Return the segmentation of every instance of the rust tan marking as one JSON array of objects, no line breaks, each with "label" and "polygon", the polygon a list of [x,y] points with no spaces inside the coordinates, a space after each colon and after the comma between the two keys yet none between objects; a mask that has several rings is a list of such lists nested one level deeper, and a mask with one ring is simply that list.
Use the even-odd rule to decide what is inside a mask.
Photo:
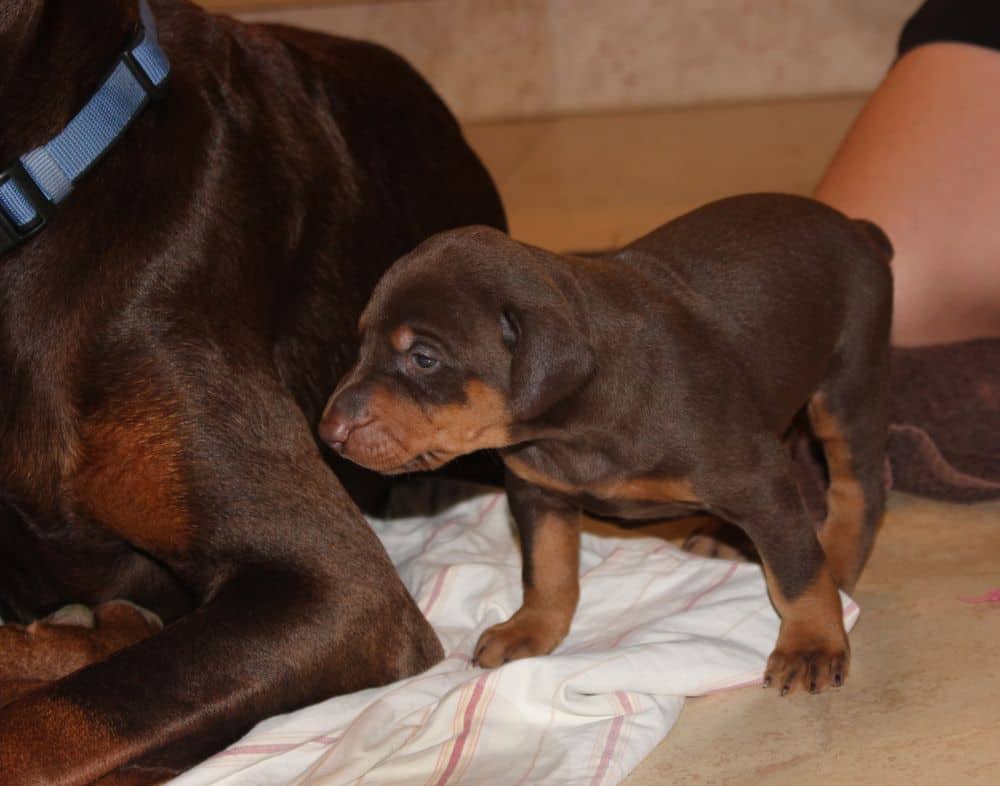
[{"label": "rust tan marking", "polygon": [[580,529],[579,513],[564,515],[549,513],[541,517],[535,524],[532,538],[531,559],[532,570],[531,585],[525,588],[523,605],[555,610],[566,617],[568,622],[575,610],[579,596],[578,575],[579,571]]},{"label": "rust tan marking", "polygon": [[581,489],[568,483],[541,472],[528,463],[514,456],[504,455],[503,460],[507,468],[516,476],[527,483],[555,492],[568,495],[573,495],[581,493]]},{"label": "rust tan marking", "polygon": [[112,601],[98,606],[92,627],[52,622],[56,615],[34,622],[27,626],[12,624],[0,626],[0,685],[12,681],[54,681],[90,664],[104,659],[114,652],[152,635],[163,627],[156,617],[130,603],[119,601]]},{"label": "rust tan marking", "polygon": [[674,478],[663,476],[640,476],[635,478],[611,481],[603,481],[587,488],[588,492],[603,498],[655,502],[671,502],[675,501],[695,503],[700,502],[690,480],[686,478]]},{"label": "rust tan marking", "polygon": [[[0,716],[0,773],[4,783],[17,784],[68,784],[67,775],[71,773],[72,783],[90,783],[127,762],[135,752],[127,742],[117,738],[111,729],[84,709],[64,699],[50,695],[48,690],[43,690],[5,707]],[[52,740],[59,740],[59,755],[53,755]]]},{"label": "rust tan marking", "polygon": [[525,586],[522,606],[508,621],[494,626],[483,633],[475,649],[477,664],[488,668],[497,667],[507,661],[551,653],[568,634],[579,596],[580,513],[560,515],[547,512],[534,525],[530,562],[532,570],[530,584]]},{"label": "rust tan marking", "polygon": [[369,468],[383,472],[404,471],[435,468],[457,456],[486,448],[499,448],[509,444],[511,416],[505,398],[500,392],[476,379],[466,385],[464,403],[422,408],[408,397],[395,395],[382,386],[376,385],[369,396],[367,411],[373,422],[352,433],[344,447],[344,456]]},{"label": "rust tan marking", "polygon": [[0,680],[0,709],[25,695],[45,686],[50,682],[42,680],[23,679],[25,680]]},{"label": "rust tan marking", "polygon": [[588,494],[605,500],[623,500],[653,502],[700,502],[690,481],[685,478],[643,476],[627,479],[601,480],[595,483],[577,486],[543,473],[531,465],[515,456],[504,456],[503,459],[509,470],[523,481],[550,491],[566,495]]},{"label": "rust tan marking", "polygon": [[174,408],[160,399],[139,395],[101,413],[99,417],[85,423],[81,430],[81,460],[70,482],[79,504],[85,513],[134,544],[153,553],[177,554],[186,551],[193,533],[181,473],[181,448]]},{"label": "rust tan marking", "polygon": [[829,409],[822,394],[812,396],[808,408],[808,415],[816,436],[821,440],[828,465],[830,482],[827,492],[827,515],[819,535],[832,574],[838,585],[848,591],[852,590],[862,568],[861,559],[863,525],[865,513],[865,499],[864,492],[854,470],[850,449],[837,418]]},{"label": "rust tan marking", "polygon": [[415,336],[414,332],[410,326],[403,324],[393,330],[390,334],[390,341],[395,350],[399,352],[405,352],[412,346],[415,340]]},{"label": "rust tan marking", "polygon": [[765,562],[765,575],[770,596],[782,620],[777,644],[769,659],[765,673],[765,685],[774,684],[780,686],[782,694],[792,692],[801,687],[816,693],[827,687],[841,685],[847,676],[849,665],[849,644],[843,624],[842,607],[836,582],[825,563],[811,585],[796,598],[788,599],[782,593],[773,571]]}]

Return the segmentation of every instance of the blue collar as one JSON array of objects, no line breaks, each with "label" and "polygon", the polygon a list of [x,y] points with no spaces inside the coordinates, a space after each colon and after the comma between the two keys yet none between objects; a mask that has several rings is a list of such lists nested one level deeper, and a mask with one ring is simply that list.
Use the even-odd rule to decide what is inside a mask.
[{"label": "blue collar", "polygon": [[58,205],[70,194],[76,182],[93,167],[125,131],[150,101],[159,97],[165,85],[170,68],[168,60],[158,44],[155,22],[147,0],[139,0],[140,24],[134,38],[96,92],[60,133],[46,143],[22,156],[0,174],[0,255],[18,246],[45,226]]}]

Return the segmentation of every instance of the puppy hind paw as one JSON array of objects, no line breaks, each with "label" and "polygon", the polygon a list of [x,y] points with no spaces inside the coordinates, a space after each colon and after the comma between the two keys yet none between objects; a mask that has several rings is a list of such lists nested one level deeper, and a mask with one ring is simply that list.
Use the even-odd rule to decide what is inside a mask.
[{"label": "puppy hind paw", "polygon": [[760,561],[755,549],[747,534],[735,526],[719,522],[700,527],[689,534],[682,544],[682,550],[697,556],[741,562],[749,562]]},{"label": "puppy hind paw", "polygon": [[786,651],[779,648],[770,655],[764,674],[763,687],[778,686],[780,695],[784,696],[803,688],[810,693],[818,693],[830,687],[840,688],[846,679],[849,668],[849,654],[845,648],[820,648]]}]

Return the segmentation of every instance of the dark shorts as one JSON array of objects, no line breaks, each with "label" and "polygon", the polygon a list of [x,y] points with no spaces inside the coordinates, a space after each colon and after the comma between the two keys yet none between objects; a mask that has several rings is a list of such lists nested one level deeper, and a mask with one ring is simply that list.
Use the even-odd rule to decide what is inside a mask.
[{"label": "dark shorts", "polygon": [[902,31],[898,47],[899,56],[923,44],[948,41],[965,43],[1000,50],[1000,0],[927,0],[907,22]]}]

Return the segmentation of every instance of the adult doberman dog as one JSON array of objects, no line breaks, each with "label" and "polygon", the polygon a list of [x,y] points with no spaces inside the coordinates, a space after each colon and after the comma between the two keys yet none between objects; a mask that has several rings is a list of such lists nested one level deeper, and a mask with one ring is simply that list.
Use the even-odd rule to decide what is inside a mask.
[{"label": "adult doberman dog", "polygon": [[[887,434],[888,343],[892,295],[889,241],[879,228],[799,196],[757,194],[723,199],[680,217],[610,255],[586,259],[564,257],[521,244],[490,228],[462,228],[431,239],[389,269],[362,315],[362,358],[332,397],[319,431],[344,456],[386,473],[433,468],[470,449],[501,448],[510,502],[521,536],[525,602],[511,620],[485,631],[474,654],[482,666],[549,652],[565,637],[578,601],[579,513],[643,520],[706,511],[745,530],[758,550],[782,628],[764,677],[785,692],[841,685],[850,659],[838,589],[852,589],[870,552],[884,504],[883,465]],[[822,443],[829,472],[828,514],[818,537],[798,492],[784,442],[802,417]]]},{"label": "adult doberman dog", "polygon": [[[146,783],[175,773],[224,746],[262,718],[327,696],[388,682],[427,668],[441,656],[440,644],[402,585],[383,550],[325,459],[314,432],[324,399],[356,355],[356,319],[379,276],[393,260],[436,231],[474,222],[505,226],[495,187],[438,96],[403,60],[377,46],[279,27],[249,26],[207,14],[185,0],[157,0],[151,4],[172,70],[164,99],[148,105],[55,212],[45,229],[0,258],[0,611],[7,624],[0,631],[0,755],[0,784]],[[0,10],[0,162],[11,162],[58,134],[93,93],[138,24],[137,0],[6,0]],[[374,492],[366,479],[339,459],[357,500]]]}]

